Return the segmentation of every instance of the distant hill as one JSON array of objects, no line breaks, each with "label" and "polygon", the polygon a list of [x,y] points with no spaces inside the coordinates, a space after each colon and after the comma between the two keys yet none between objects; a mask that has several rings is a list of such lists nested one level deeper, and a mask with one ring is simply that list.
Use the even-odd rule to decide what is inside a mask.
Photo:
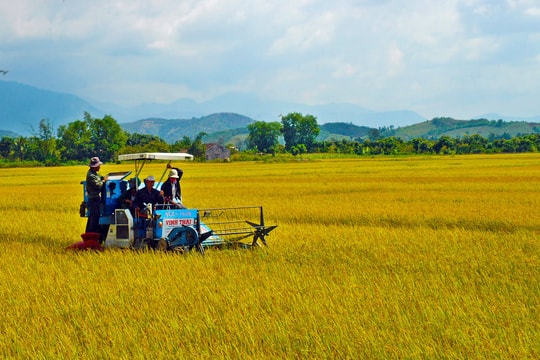
[{"label": "distant hill", "polygon": [[[328,140],[337,141],[344,139],[351,140],[367,136],[367,135],[371,128],[344,123],[328,123],[320,126],[320,133],[316,140],[321,141]],[[246,139],[249,134],[247,127],[243,128],[239,128],[210,133],[204,138],[204,141],[209,143],[232,144],[239,148],[243,148]],[[282,137],[279,141],[283,141]]]},{"label": "distant hill", "polygon": [[422,116],[410,110],[386,111],[374,111],[354,104],[342,103],[333,103],[318,105],[309,105],[261,98],[253,94],[237,92],[226,93],[203,102],[197,102],[191,99],[180,99],[167,104],[146,103],[131,107],[124,107],[109,103],[91,103],[74,95],[55,92],[15,82],[0,81],[0,130],[11,131],[24,136],[31,135],[33,129],[37,128],[40,120],[47,119],[55,128],[82,118],[86,111],[94,117],[101,117],[106,114],[110,115],[120,123],[127,123],[145,119],[184,119],[199,118],[217,113],[237,113],[258,121],[280,121],[280,115],[296,112],[315,116],[319,124],[334,122],[343,122],[376,128],[386,126],[404,126],[426,120]]},{"label": "distant hill", "polygon": [[502,119],[503,121],[510,122],[523,122],[536,123],[540,123],[540,115],[538,116],[527,117],[519,116],[504,116],[499,114],[493,113],[486,113],[488,114],[484,114],[477,116],[476,116],[472,119],[482,119],[497,120]]},{"label": "distant hill", "polygon": [[128,123],[120,123],[120,125],[126,132],[153,135],[158,136],[169,143],[173,143],[178,140],[180,140],[185,136],[193,138],[202,132],[209,134],[233,129],[246,128],[248,124],[254,122],[254,120],[242,115],[231,113],[217,113],[211,115],[198,118],[186,119],[146,119]]},{"label": "distant hill", "polygon": [[17,137],[20,135],[11,131],[5,130],[0,130],[0,138],[5,137],[13,137],[11,138]]},{"label": "distant hill", "polygon": [[[540,123],[532,123],[521,121],[508,122],[500,120],[475,119],[471,120],[457,120],[450,118],[437,118],[435,119],[404,127],[396,128],[390,127],[377,129],[364,126],[359,126],[349,123],[328,123],[320,125],[320,133],[316,140],[321,141],[328,140],[333,141],[363,139],[367,138],[371,130],[378,130],[381,137],[395,136],[407,141],[414,138],[436,139],[444,135],[454,138],[466,135],[478,134],[486,138],[492,136],[503,137],[511,137],[534,133],[540,133]],[[199,118],[179,120],[153,119],[147,119],[129,123],[120,124],[123,129],[132,133],[155,135],[160,137],[169,143],[173,143],[185,136],[193,138],[202,131],[208,134],[202,140],[208,143],[233,144],[240,148],[244,147],[244,142],[248,135],[247,125],[255,121],[250,118],[232,113],[219,113]]]},{"label": "distant hill", "polygon": [[[233,144],[239,148],[243,148],[245,140],[249,133],[247,126],[256,120],[244,116],[232,113],[218,113],[203,117],[188,119],[146,119],[128,123],[121,123],[120,125],[126,132],[160,136],[159,137],[171,144],[185,136],[193,138],[201,132],[208,134],[202,139],[207,143]],[[317,139],[320,141],[327,140],[338,140],[345,139],[350,140],[365,137],[372,128],[345,123],[328,123],[320,126],[321,130],[320,134]]]},{"label": "distant hill", "polygon": [[[320,126],[320,133],[316,140],[320,141],[329,140],[338,141],[342,139],[352,140],[355,139],[365,137],[371,129],[371,128],[344,123],[328,123]],[[249,134],[248,128],[237,128],[234,129],[210,133],[204,139],[205,142],[214,142],[222,144],[233,144],[240,148],[242,147],[244,141]]]},{"label": "distant hill", "polygon": [[391,136],[398,137],[406,141],[415,138],[421,138],[436,139],[442,136],[448,136],[453,138],[462,137],[466,135],[478,134],[483,137],[487,138],[491,136],[502,137],[502,136],[513,137],[533,133],[540,133],[540,123],[521,121],[511,121],[479,119],[467,120],[458,120],[450,118],[436,118],[431,120],[408,126],[395,129],[386,129],[379,134],[384,137]]},{"label": "distant hill", "polygon": [[83,118],[84,112],[88,112],[97,117],[103,116],[102,112],[89,103],[73,95],[54,92],[14,82],[0,81],[0,130],[8,131],[25,136],[31,135],[33,131],[37,131],[40,120],[47,119],[56,128],[61,125]]},{"label": "distant hill", "polygon": [[224,145],[231,144],[235,145],[238,149],[244,149],[245,141],[249,133],[247,127],[242,128],[238,128],[216,132],[210,133],[202,139],[206,143],[218,143]]},{"label": "distant hill", "polygon": [[56,129],[60,126],[83,118],[84,112],[88,112],[94,117],[101,117],[108,113],[127,131],[159,136],[168,142],[173,142],[185,136],[192,138],[201,132],[207,133],[206,141],[235,144],[242,141],[247,135],[246,125],[254,121],[280,121],[280,115],[296,112],[315,116],[322,129],[317,140],[332,140],[364,138],[371,129],[378,129],[383,137],[396,136],[406,140],[417,137],[437,138],[443,135],[454,137],[477,133],[483,136],[510,136],[539,132],[540,116],[525,118],[488,114],[478,119],[468,120],[457,120],[449,118],[437,118],[428,121],[418,114],[410,110],[387,111],[373,111],[353,104],[335,103],[320,105],[309,105],[263,99],[252,94],[238,93],[228,93],[200,103],[190,99],[181,99],[169,104],[144,104],[131,108],[101,103],[96,106],[76,96],[45,90],[15,82],[0,81],[0,135],[11,136],[28,136],[38,129],[40,120],[45,119]]},{"label": "distant hill", "polygon": [[368,136],[369,131],[373,129],[365,126],[358,126],[353,124],[347,123],[327,123],[320,126],[320,134],[317,140],[341,140],[343,137],[349,140]]},{"label": "distant hill", "polygon": [[376,128],[386,126],[404,126],[427,120],[413,111],[406,110],[388,111],[373,111],[354,104],[342,103],[332,103],[320,105],[310,105],[267,99],[262,99],[253,94],[235,92],[224,94],[203,102],[196,102],[191,99],[181,99],[168,104],[147,103],[131,108],[124,108],[114,105],[103,103],[98,104],[100,108],[105,110],[121,123],[134,121],[144,118],[160,118],[179,119],[204,116],[215,113],[233,113],[242,114],[257,121],[280,121],[280,116],[293,112],[312,115],[316,117],[319,124],[334,122],[343,122],[350,123],[360,126],[367,126]]}]

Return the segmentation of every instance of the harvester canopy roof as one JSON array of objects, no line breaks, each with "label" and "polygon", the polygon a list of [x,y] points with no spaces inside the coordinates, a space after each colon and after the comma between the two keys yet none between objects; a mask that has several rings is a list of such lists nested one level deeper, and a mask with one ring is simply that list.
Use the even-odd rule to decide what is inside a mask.
[{"label": "harvester canopy roof", "polygon": [[[193,161],[193,155],[186,153],[163,153],[155,152],[151,153],[138,153],[118,155],[118,161],[133,160],[135,164],[135,178],[140,179],[143,168],[146,163],[153,160],[164,160],[168,161],[168,166],[173,160],[178,161]],[[167,166],[155,186],[157,188],[161,187],[161,182],[165,175],[168,170]]]},{"label": "harvester canopy roof", "polygon": [[156,152],[154,153],[145,153],[123,154],[118,156],[118,161],[131,160],[168,160],[170,161],[175,160],[179,161],[182,160],[193,161],[193,155],[186,153],[160,153]]}]

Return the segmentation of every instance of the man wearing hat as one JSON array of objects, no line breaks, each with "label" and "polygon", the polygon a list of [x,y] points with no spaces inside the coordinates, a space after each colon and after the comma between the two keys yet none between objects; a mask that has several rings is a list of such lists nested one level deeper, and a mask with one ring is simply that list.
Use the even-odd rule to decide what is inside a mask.
[{"label": "man wearing hat", "polygon": [[170,170],[168,179],[164,182],[161,188],[164,198],[167,203],[171,203],[181,208],[185,208],[182,202],[181,190],[180,183],[183,173],[182,169],[176,168],[171,168],[169,165],[168,167],[172,169]]},{"label": "man wearing hat", "polygon": [[86,191],[88,195],[88,205],[89,213],[86,228],[86,232],[92,232],[99,233],[100,231],[99,221],[100,215],[101,192],[108,178],[107,176],[103,176],[98,173],[102,164],[103,164],[98,157],[92,157],[90,161],[89,168],[86,178]]},{"label": "man wearing hat", "polygon": [[[145,187],[139,190],[138,191],[135,200],[135,206],[140,210],[138,211],[145,209],[148,204],[152,204],[154,206],[157,204],[163,204],[164,202],[163,197],[158,190],[154,188],[155,180],[154,176],[151,175],[144,179]],[[146,215],[151,215],[150,213]]]}]

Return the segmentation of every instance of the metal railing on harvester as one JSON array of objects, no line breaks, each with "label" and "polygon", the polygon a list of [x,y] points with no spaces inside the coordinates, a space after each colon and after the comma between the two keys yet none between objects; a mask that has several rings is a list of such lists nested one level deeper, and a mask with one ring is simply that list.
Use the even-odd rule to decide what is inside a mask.
[{"label": "metal railing on harvester", "polygon": [[278,226],[273,224],[269,226],[265,224],[263,206],[245,206],[243,207],[215,208],[199,209],[200,223],[205,224],[216,236],[208,238],[202,245],[234,245],[232,244],[251,246],[256,246],[267,245],[266,236]]}]

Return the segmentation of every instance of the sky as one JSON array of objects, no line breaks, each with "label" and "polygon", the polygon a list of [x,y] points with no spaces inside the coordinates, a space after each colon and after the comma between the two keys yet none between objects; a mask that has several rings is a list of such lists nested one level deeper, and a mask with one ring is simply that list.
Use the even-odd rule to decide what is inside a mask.
[{"label": "sky", "polygon": [[9,70],[0,80],[13,81],[54,91],[73,94],[91,102],[106,102],[124,106],[133,106],[143,103],[170,103],[185,97],[201,102],[231,92],[242,92],[268,99],[315,105],[333,103],[350,103],[375,111],[412,110],[429,119],[440,116],[468,119],[487,113],[524,117],[540,115],[540,0],[271,0],[0,0],[0,70]]}]

